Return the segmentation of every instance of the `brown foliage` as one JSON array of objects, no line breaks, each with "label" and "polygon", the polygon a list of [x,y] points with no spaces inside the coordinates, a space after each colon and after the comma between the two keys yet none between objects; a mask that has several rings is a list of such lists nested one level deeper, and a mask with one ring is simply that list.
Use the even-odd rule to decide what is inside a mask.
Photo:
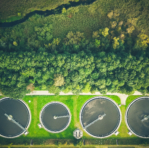
[{"label": "brown foliage", "polygon": [[134,25],[135,27],[138,20],[138,18],[133,18],[131,19],[127,19],[127,23],[130,24]]},{"label": "brown foliage", "polygon": [[114,21],[109,23],[111,23],[111,28],[115,28],[117,24],[117,23],[118,22]]},{"label": "brown foliage", "polygon": [[71,18],[72,16],[72,14],[67,15],[68,18]]},{"label": "brown foliage", "polygon": [[123,40],[125,37],[126,36],[122,33],[120,36],[120,40],[121,38]]},{"label": "brown foliage", "polygon": [[95,38],[99,37],[99,32],[98,31],[94,31],[92,37]]},{"label": "brown foliage", "polygon": [[125,30],[127,30],[127,33],[131,34],[135,29],[135,27],[133,26],[131,26]]},{"label": "brown foliage", "polygon": [[67,33],[65,40],[64,38],[65,42],[66,45],[75,44],[79,44],[80,41],[84,38],[84,34],[79,32],[73,33],[71,30],[69,33],[68,31],[68,35]]},{"label": "brown foliage", "polygon": [[61,86],[65,84],[64,79],[64,77],[63,76],[59,74],[55,74],[54,77],[55,77],[54,80],[54,86]]},{"label": "brown foliage", "polygon": [[120,21],[118,25],[121,26],[123,25],[123,21]]},{"label": "brown foliage", "polygon": [[33,83],[30,83],[26,88],[26,89],[31,91],[32,92],[33,92],[35,87]]},{"label": "brown foliage", "polygon": [[110,18],[110,20],[113,16],[113,10],[107,14],[108,18]]}]

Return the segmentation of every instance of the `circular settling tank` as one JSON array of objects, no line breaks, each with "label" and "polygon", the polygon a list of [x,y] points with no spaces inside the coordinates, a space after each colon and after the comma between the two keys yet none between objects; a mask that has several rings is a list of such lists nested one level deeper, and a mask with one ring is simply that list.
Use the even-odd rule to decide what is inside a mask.
[{"label": "circular settling tank", "polygon": [[69,126],[71,119],[71,115],[69,110],[67,106],[60,102],[51,102],[47,104],[46,104],[43,108],[40,114],[40,121],[44,129],[48,131],[49,132],[54,133],[58,133],[63,131]]},{"label": "circular settling tank", "polygon": [[139,98],[138,98],[133,101],[132,102],[128,107],[126,111],[125,118],[126,123],[130,131],[137,136],[141,138],[149,138],[149,97],[141,97]]},{"label": "circular settling tank", "polygon": [[106,97],[99,97],[101,96],[92,98],[85,103],[82,108],[80,114],[80,121],[83,128],[87,133],[93,137],[98,138],[103,138],[111,136],[119,127],[121,122],[121,113],[119,108],[117,104],[112,100]]},{"label": "circular settling tank", "polygon": [[16,100],[9,98],[3,98],[1,99],[0,100],[0,136],[4,137],[5,138],[14,138],[18,137],[24,133],[25,133],[29,126],[30,125],[31,117],[30,111],[27,105],[21,100]]}]

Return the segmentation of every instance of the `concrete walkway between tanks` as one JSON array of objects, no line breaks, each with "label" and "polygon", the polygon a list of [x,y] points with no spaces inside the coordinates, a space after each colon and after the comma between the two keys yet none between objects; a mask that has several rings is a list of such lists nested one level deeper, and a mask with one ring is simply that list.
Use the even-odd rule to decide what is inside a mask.
[{"label": "concrete walkway between tanks", "polygon": [[[126,105],[126,100],[128,96],[129,95],[118,93],[108,93],[105,95],[114,95],[118,96],[121,100],[121,105]],[[55,95],[52,93],[47,92],[49,91],[34,91],[28,94],[25,95]],[[78,95],[104,95],[99,92],[97,92],[93,94],[91,93],[81,93]],[[59,95],[75,95],[71,92],[67,93],[62,92],[61,91]],[[135,92],[133,95],[142,95],[140,92],[136,91]],[[149,95],[149,94],[145,94],[148,95]]]}]

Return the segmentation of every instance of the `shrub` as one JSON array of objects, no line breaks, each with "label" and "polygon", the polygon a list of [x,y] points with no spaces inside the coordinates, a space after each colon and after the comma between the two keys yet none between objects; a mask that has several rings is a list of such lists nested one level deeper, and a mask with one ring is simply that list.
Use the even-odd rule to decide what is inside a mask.
[{"label": "shrub", "polygon": [[109,28],[106,27],[102,32],[102,34],[105,38],[109,33],[108,30],[109,32]]},{"label": "shrub", "polygon": [[19,46],[18,45],[16,41],[13,41],[13,45],[15,46]]},{"label": "shrub", "polygon": [[64,85],[65,81],[64,83],[64,77],[62,75],[58,74],[54,75],[55,78],[54,79],[54,86],[60,86]]},{"label": "shrub", "polygon": [[114,12],[113,14],[113,10],[107,14],[108,18],[112,19]]},{"label": "shrub", "polygon": [[66,13],[66,7],[65,9],[63,6],[62,13]]},{"label": "shrub", "polygon": [[135,29],[135,27],[133,26],[131,26],[125,30],[127,30],[127,33],[131,34]]},{"label": "shrub", "polygon": [[114,42],[113,45],[113,49],[116,49],[119,44],[118,40],[119,42],[119,38],[115,37],[113,38]]},{"label": "shrub", "polygon": [[91,87],[89,83],[88,82],[82,90],[82,92],[86,93],[90,92]]},{"label": "shrub", "polygon": [[95,39],[95,46],[98,47],[100,46],[100,40]]}]

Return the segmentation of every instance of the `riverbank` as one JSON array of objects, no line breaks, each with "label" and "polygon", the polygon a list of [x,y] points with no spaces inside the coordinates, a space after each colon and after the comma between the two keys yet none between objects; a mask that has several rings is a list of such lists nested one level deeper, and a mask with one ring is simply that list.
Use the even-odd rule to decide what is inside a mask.
[{"label": "riverbank", "polygon": [[[81,19],[86,19],[89,17],[92,23],[93,19],[99,19],[99,22],[94,22],[94,30],[96,30],[96,25],[100,26],[99,25],[98,23],[103,23],[102,25],[108,24],[107,23],[107,14],[112,11],[114,12],[116,16],[120,13],[121,17],[126,25],[131,22],[134,26],[138,28],[138,29],[143,28],[147,35],[148,33],[149,35],[148,20],[144,19],[149,17],[149,11],[147,8],[148,4],[146,1],[142,2],[138,2],[131,0],[129,2],[117,0],[113,1],[113,0],[104,1],[106,0],[96,0],[96,2],[87,7],[83,7],[86,9],[84,10],[79,10],[79,15],[75,18],[77,21],[77,17],[81,17]],[[10,22],[21,19],[29,13],[32,12],[40,10],[43,11],[48,10],[52,10],[52,9],[56,12],[57,10],[58,12],[57,7],[62,5],[64,4],[68,4],[71,2],[78,2],[78,0],[63,0],[65,1],[57,0],[54,1],[50,0],[46,1],[46,0],[42,1],[38,0],[33,0],[31,1],[27,0],[17,1],[19,0],[14,0],[13,3],[11,1],[7,0],[0,3],[0,20],[3,22]],[[74,13],[78,12],[78,8],[76,8],[75,10],[74,8]],[[73,17],[74,15],[73,13],[68,15],[69,17]],[[90,32],[90,28],[87,28],[89,32]],[[88,1],[86,0],[79,0],[82,1]],[[64,18],[63,21],[65,21]],[[84,15],[85,12],[85,17]],[[78,23],[73,23],[76,24]]]},{"label": "riverbank", "polygon": [[67,4],[70,2],[68,1],[73,1],[75,0],[53,0],[55,1],[51,0],[41,0],[43,1],[37,0],[14,0],[13,2],[9,0],[4,0],[6,1],[1,1],[0,4],[0,19],[4,21],[5,20],[13,21],[16,16],[16,19],[18,19],[18,17],[24,16],[30,12],[32,12],[36,10],[42,10],[42,11],[54,9],[59,6],[63,4]]}]

